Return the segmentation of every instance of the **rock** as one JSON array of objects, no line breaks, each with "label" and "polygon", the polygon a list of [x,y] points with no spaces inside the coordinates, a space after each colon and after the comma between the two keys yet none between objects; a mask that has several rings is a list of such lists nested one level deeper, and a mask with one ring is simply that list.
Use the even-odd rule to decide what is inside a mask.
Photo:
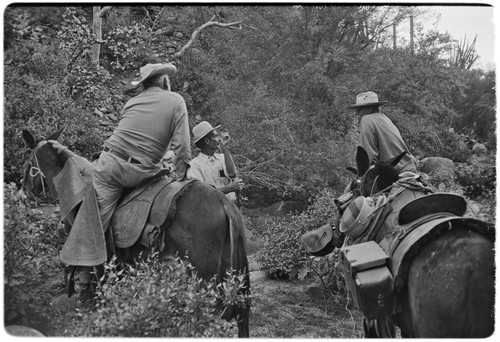
[{"label": "rock", "polygon": [[10,325],[5,327],[6,330],[8,334],[15,336],[21,336],[40,337],[45,337],[42,333],[35,329],[26,326],[18,325]]},{"label": "rock", "polygon": [[267,276],[264,271],[253,271],[249,273],[250,277],[250,281],[252,282],[256,282],[261,280],[265,280],[267,277]]},{"label": "rock", "polygon": [[487,150],[486,146],[484,144],[476,143],[475,145],[474,143],[472,150],[473,154],[478,155],[476,156],[481,156],[486,155],[488,151]]},{"label": "rock", "polygon": [[420,163],[419,171],[425,173],[429,174],[439,172],[454,173],[454,163],[451,159],[440,157],[429,157],[421,160]]}]

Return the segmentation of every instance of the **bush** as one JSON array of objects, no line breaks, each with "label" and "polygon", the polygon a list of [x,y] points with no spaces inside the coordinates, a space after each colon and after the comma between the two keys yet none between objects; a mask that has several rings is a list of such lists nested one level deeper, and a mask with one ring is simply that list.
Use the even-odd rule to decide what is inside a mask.
[{"label": "bush", "polygon": [[43,283],[48,272],[46,268],[59,268],[59,264],[55,261],[54,256],[58,254],[59,249],[65,239],[64,227],[59,221],[58,215],[52,215],[48,219],[42,215],[42,211],[32,210],[19,200],[16,194],[17,189],[14,183],[4,184],[4,279],[6,306],[8,307],[11,299],[18,297],[17,292],[22,285],[37,285]]},{"label": "bush", "polygon": [[307,252],[300,242],[300,238],[304,233],[327,223],[334,227],[338,213],[335,205],[333,201],[336,197],[332,191],[327,189],[322,192],[306,212],[294,217],[291,221],[281,218],[273,218],[266,222],[265,241],[264,245],[258,257],[261,264],[266,273],[270,278],[277,279],[283,279],[292,278],[298,275],[301,267],[305,267],[309,256]]},{"label": "bush", "polygon": [[495,198],[496,182],[496,168],[494,164],[490,165],[473,162],[470,164],[457,164],[455,171],[457,180],[463,187],[465,195],[471,198],[476,198],[481,196]]},{"label": "bush", "polygon": [[179,258],[167,262],[160,260],[157,254],[151,254],[146,260],[140,261],[133,267],[119,268],[113,259],[106,267],[106,282],[97,290],[98,296],[97,310],[91,317],[87,317],[88,326],[84,334],[92,336],[151,337],[225,337],[235,335],[235,322],[226,322],[216,315],[218,304],[243,303],[243,298],[238,292],[242,283],[240,276],[230,276],[225,283],[216,284],[214,280],[206,282],[197,277],[192,267],[186,260]]}]

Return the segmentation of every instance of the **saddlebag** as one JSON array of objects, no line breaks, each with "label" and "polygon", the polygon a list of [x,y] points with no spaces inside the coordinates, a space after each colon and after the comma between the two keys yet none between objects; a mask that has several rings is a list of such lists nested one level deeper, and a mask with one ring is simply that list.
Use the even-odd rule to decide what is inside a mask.
[{"label": "saddlebag", "polygon": [[389,268],[390,258],[375,241],[369,241],[362,243],[344,247],[340,249],[340,262],[346,284],[347,289],[351,294],[356,304],[360,310],[367,319],[373,319],[386,317],[392,315],[395,305],[394,295],[393,291],[394,287],[394,280]]}]

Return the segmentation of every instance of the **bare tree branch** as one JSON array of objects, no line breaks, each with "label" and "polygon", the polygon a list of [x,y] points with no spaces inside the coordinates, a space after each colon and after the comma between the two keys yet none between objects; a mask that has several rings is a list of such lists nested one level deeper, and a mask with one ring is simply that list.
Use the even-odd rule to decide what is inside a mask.
[{"label": "bare tree branch", "polygon": [[113,6],[104,6],[99,12],[97,15],[100,17],[102,17],[108,12],[112,9]]},{"label": "bare tree branch", "polygon": [[172,59],[177,59],[184,54],[187,49],[190,48],[202,30],[212,26],[216,26],[236,30],[241,30],[243,21],[239,21],[228,23],[222,23],[214,20],[218,15],[214,15],[209,21],[200,26],[193,32],[189,41],[176,53],[172,57]]}]

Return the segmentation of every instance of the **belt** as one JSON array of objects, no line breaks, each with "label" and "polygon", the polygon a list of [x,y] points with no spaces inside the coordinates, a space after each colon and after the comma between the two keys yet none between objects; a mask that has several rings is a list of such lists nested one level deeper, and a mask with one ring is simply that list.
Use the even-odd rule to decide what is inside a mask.
[{"label": "belt", "polygon": [[109,149],[108,147],[104,147],[102,151],[110,153],[126,161],[127,162],[134,164],[141,164],[139,161],[131,157],[125,155],[117,151]]}]

